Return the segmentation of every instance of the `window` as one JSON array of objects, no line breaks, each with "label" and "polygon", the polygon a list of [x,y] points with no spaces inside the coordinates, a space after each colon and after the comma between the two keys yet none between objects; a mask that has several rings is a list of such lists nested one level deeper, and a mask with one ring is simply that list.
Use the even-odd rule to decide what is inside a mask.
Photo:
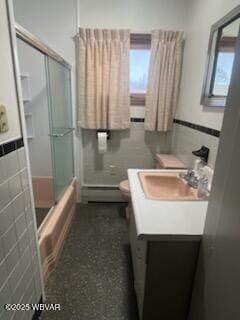
[{"label": "window", "polygon": [[130,85],[131,105],[145,105],[145,98],[147,86],[150,57],[151,35],[149,34],[131,34],[131,39],[130,62]]},{"label": "window", "polygon": [[228,95],[228,91],[230,83],[235,53],[236,37],[225,36],[223,32],[224,30],[223,28],[221,39],[220,37],[218,52],[216,59],[216,66],[212,87],[212,93],[211,91],[212,96],[221,96],[225,97]]},{"label": "window", "polygon": [[219,52],[217,60],[216,71],[215,79],[214,81],[212,93],[213,96],[227,96],[231,78],[233,64],[234,58],[234,53],[228,52]]},{"label": "window", "polygon": [[212,26],[209,43],[206,72],[203,87],[201,100],[201,104],[208,107],[224,107],[226,104],[226,98],[228,94],[230,84],[235,53],[236,42],[239,32],[240,19],[239,16],[239,8],[236,13],[235,9],[232,14],[224,17]]},{"label": "window", "polygon": [[133,93],[146,93],[148,74],[150,55],[150,51],[146,50],[132,49],[130,53],[130,91]]}]

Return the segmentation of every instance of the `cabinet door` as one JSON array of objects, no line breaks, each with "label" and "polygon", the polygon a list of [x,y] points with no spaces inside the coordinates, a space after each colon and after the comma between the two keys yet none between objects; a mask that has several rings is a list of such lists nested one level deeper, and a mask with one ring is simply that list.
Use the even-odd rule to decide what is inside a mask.
[{"label": "cabinet door", "polygon": [[199,247],[199,242],[181,241],[157,241],[148,243],[148,261],[145,285],[145,290],[143,314],[143,320],[157,320],[161,319],[168,320],[186,320],[187,316],[191,294],[193,279],[195,271]]},{"label": "cabinet door", "polygon": [[133,213],[131,216],[130,225],[130,238],[131,250],[133,267],[134,275],[134,285],[137,297],[138,307],[139,311],[139,315],[141,316],[143,308],[144,289],[145,285],[146,264],[147,246],[147,242],[142,240],[138,240],[137,237],[136,227]]}]

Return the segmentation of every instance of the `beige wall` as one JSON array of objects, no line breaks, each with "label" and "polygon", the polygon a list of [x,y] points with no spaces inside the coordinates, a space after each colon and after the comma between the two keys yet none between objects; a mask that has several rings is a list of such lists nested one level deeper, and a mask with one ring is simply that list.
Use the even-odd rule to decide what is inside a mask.
[{"label": "beige wall", "polygon": [[73,38],[76,32],[76,0],[40,0],[42,1],[34,0],[13,0],[15,18],[17,22],[38,37],[52,48],[54,49],[73,65],[75,65],[75,49]]},{"label": "beige wall", "polygon": [[[0,78],[0,105],[4,105],[6,107],[9,127],[9,131],[5,133],[0,133],[0,144],[14,139],[21,136],[20,129],[18,107],[16,93],[16,89],[14,79],[14,73],[12,64],[12,60],[9,34],[7,17],[5,13],[6,8],[5,5],[5,0],[0,0],[0,10],[1,14],[0,25],[0,71],[1,69]],[[11,92],[11,94],[8,93]]]},{"label": "beige wall", "polygon": [[80,24],[82,27],[99,28],[128,28],[134,31],[145,31],[145,32],[160,28],[167,29],[185,30],[186,14],[186,9],[185,4],[186,0],[109,0],[80,0]]},{"label": "beige wall", "polygon": [[240,4],[240,0],[187,0],[187,17],[186,40],[184,55],[183,71],[179,106],[177,112],[177,118],[209,127],[219,130],[221,129],[222,122],[224,111],[222,108],[207,108],[200,105],[200,100],[201,94],[206,61],[208,44],[211,25],[221,18],[236,6]]}]

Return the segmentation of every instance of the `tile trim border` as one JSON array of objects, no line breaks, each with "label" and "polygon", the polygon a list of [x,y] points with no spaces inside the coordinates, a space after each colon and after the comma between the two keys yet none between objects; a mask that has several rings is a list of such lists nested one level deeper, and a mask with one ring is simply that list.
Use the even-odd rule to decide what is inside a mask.
[{"label": "tile trim border", "polygon": [[[220,137],[220,131],[218,130],[207,127],[200,125],[196,124],[186,121],[178,119],[174,119],[173,122],[180,125],[193,129],[215,137]],[[136,123],[144,123],[144,118],[131,118],[131,122]]]},{"label": "tile trim border", "polygon": [[218,130],[207,127],[200,125],[178,119],[174,119],[173,122],[180,125],[193,129],[215,137],[220,137],[220,131]]},{"label": "tile trim border", "polygon": [[2,157],[24,146],[23,138],[19,138],[9,142],[5,143],[1,145],[0,146],[0,157]]}]

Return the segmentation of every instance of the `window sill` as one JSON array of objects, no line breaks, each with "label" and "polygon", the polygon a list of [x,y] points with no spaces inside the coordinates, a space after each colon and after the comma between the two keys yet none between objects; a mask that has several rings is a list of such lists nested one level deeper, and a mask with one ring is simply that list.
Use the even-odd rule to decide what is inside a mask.
[{"label": "window sill", "polygon": [[144,108],[146,100],[146,98],[145,100],[146,95],[141,93],[135,93],[130,95],[130,105],[135,106],[143,106]]},{"label": "window sill", "polygon": [[202,105],[206,107],[225,107],[226,103],[226,97],[211,97],[203,96],[201,100],[201,105]]}]

